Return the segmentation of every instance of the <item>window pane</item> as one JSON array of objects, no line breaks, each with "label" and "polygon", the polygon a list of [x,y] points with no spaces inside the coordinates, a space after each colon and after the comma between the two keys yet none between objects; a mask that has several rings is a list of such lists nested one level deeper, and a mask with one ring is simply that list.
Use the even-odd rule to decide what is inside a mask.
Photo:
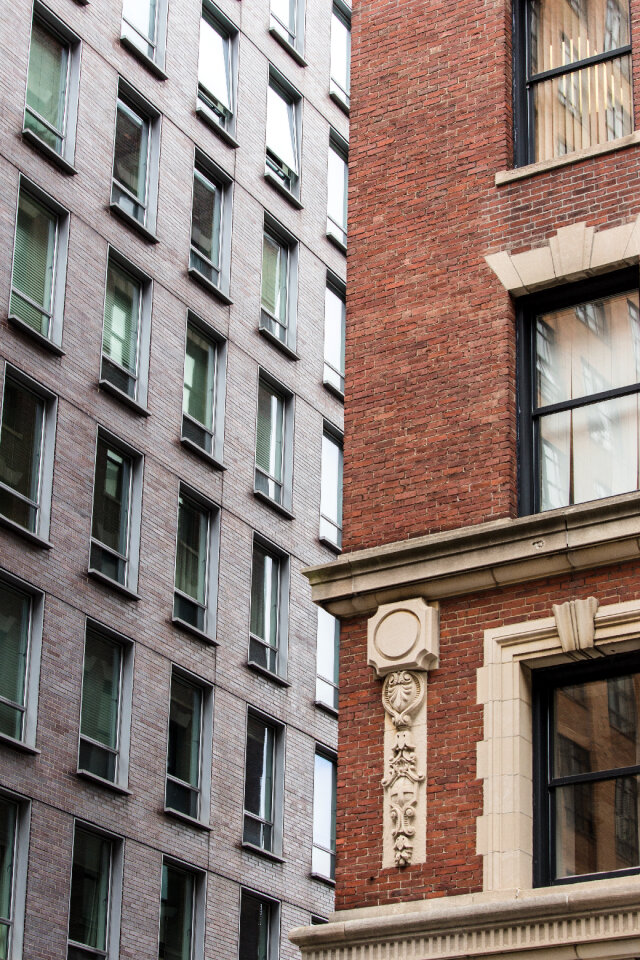
[{"label": "window pane", "polygon": [[[0,488],[0,512],[15,522],[32,531],[36,530],[44,415],[44,401],[34,393],[7,378],[5,382],[0,439],[0,482],[11,490]],[[16,496],[10,490],[16,491]]]},{"label": "window pane", "polygon": [[12,281],[11,312],[47,338],[50,332],[50,318],[52,310],[58,217],[41,203],[22,189],[19,200]]},{"label": "window pane", "polygon": [[312,871],[333,879],[335,872],[335,848],[336,802],[336,766],[334,761],[318,753],[315,756],[314,783]]},{"label": "window pane", "polygon": [[325,324],[324,355],[325,363],[329,368],[325,367],[324,379],[341,392],[344,392],[344,363],[345,341],[345,317],[346,311],[344,299],[338,295],[332,287],[327,284],[325,296]]},{"label": "window pane", "polygon": [[159,960],[191,960],[191,951],[195,890],[194,875],[190,872],[165,863],[162,870],[162,883],[159,952]]},{"label": "window pane", "polygon": [[278,482],[282,483],[283,461],[284,402],[282,397],[267,386],[264,382],[260,382],[258,396],[258,407],[256,449],[256,465],[263,471]]},{"label": "window pane", "polygon": [[280,579],[280,560],[260,546],[255,544],[253,552],[251,596],[251,633],[276,650],[278,646],[278,614]]},{"label": "window pane", "polygon": [[325,432],[323,436],[322,451],[321,500],[321,513],[320,536],[326,536],[338,545],[341,546],[342,510],[343,460],[343,453],[341,444]]},{"label": "window pane", "polygon": [[317,672],[316,699],[334,709],[338,708],[338,677],[340,625],[339,620],[322,608],[318,608],[317,649]]},{"label": "window pane", "polygon": [[273,17],[276,18],[278,24],[284,27],[286,37],[290,42],[295,39],[296,33],[296,14],[297,0],[271,0],[271,12]]},{"label": "window pane", "polygon": [[[330,146],[328,157],[328,217],[339,229],[342,233],[346,234],[347,224],[347,200],[348,178],[348,167],[345,158],[334,147]],[[340,237],[344,241],[347,237]]]},{"label": "window pane", "polygon": [[171,686],[171,694],[167,764],[168,775],[182,782],[186,787],[167,781],[167,805],[193,817],[198,817],[200,774],[200,748],[202,705],[202,690],[173,675]]},{"label": "window pane", "polygon": [[262,271],[262,306],[269,314],[278,319],[283,326],[287,324],[287,279],[289,255],[288,247],[278,241],[275,237],[265,232],[263,236]]},{"label": "window pane", "polygon": [[210,431],[213,429],[214,395],[216,368],[216,350],[214,345],[190,323],[187,329],[183,407],[184,412]]},{"label": "window pane", "polygon": [[26,678],[31,608],[31,598],[8,584],[0,583],[0,659],[2,666],[0,673],[0,732],[19,740],[23,734],[23,721],[26,691]]},{"label": "window pane", "polygon": [[104,837],[76,826],[74,841],[68,935],[70,940],[98,950],[106,951],[107,939],[112,842]]},{"label": "window pane", "polygon": [[204,273],[213,282],[217,282],[218,278],[220,251],[221,193],[220,187],[196,169],[194,175],[191,242],[192,246],[192,266]]},{"label": "window pane", "polygon": [[116,200],[132,215],[143,222],[147,196],[148,153],[149,141],[149,121],[141,116],[127,104],[119,99],[117,110],[113,175],[116,182],[127,191],[130,197],[119,192]]},{"label": "window pane", "polygon": [[8,955],[8,949],[9,927],[2,924],[2,920],[11,921],[12,896],[17,812],[17,805],[4,797],[0,797],[0,957],[4,960]]},{"label": "window pane", "polygon": [[245,767],[245,784],[244,805],[246,811],[270,823],[273,819],[274,756],[275,734],[274,729],[259,719],[249,715],[247,726],[247,737]]},{"label": "window pane", "polygon": [[86,633],[82,699],[81,735],[110,749],[102,751],[98,745],[80,743],[80,767],[109,780],[115,780],[116,754],[109,751],[116,751],[118,746],[119,701],[122,653],[121,647],[89,628]]},{"label": "window pane", "polygon": [[267,146],[282,163],[292,172],[297,174],[297,153],[295,123],[295,108],[293,102],[287,99],[277,90],[270,85],[268,89],[267,106]]},{"label": "window pane", "polygon": [[131,465],[130,458],[109,446],[104,440],[100,439],[97,445],[92,534],[103,544],[122,556],[126,555],[128,547],[128,523]]},{"label": "window pane", "polygon": [[178,535],[176,559],[175,585],[177,589],[191,597],[204,607],[206,600],[206,584],[209,520],[209,512],[196,505],[193,501],[181,496],[179,501],[178,522]]},{"label": "window pane", "polygon": [[609,4],[598,4],[597,15],[590,15],[588,0],[535,0],[534,6],[535,10],[530,22],[532,59],[531,68],[533,74],[587,58],[629,43],[629,12],[627,3],[618,4],[615,0],[609,0]]},{"label": "window pane", "polygon": [[348,101],[350,85],[350,50],[351,42],[350,27],[343,16],[334,7],[332,15],[331,32],[331,79],[338,87],[340,92],[346,95]]},{"label": "window pane", "polygon": [[25,113],[25,127],[33,131],[49,146],[58,153],[62,152],[64,132],[69,51],[67,46],[43,28],[38,22],[34,21],[32,30],[27,89],[27,109]]},{"label": "window pane", "polygon": [[[106,371],[103,364],[103,375],[113,382],[131,396],[135,395],[136,384],[138,344],[142,291],[141,283],[115,262],[111,261],[108,266],[103,335],[103,355],[112,361]],[[122,370],[119,375],[113,364]]]},{"label": "window pane", "polygon": [[153,57],[153,48],[156,36],[156,11],[157,5],[156,0],[124,0],[123,9],[123,17],[134,29],[139,36],[138,40],[144,40],[149,41],[141,45],[141,49],[149,56]]},{"label": "window pane", "polygon": [[239,960],[268,960],[269,954],[269,940],[272,904],[242,890],[240,926]]},{"label": "window pane", "polygon": [[200,29],[199,62],[199,82],[204,91],[214,98],[218,107],[223,107],[229,117],[232,113],[231,96],[230,41],[229,37],[218,24],[203,14]]}]

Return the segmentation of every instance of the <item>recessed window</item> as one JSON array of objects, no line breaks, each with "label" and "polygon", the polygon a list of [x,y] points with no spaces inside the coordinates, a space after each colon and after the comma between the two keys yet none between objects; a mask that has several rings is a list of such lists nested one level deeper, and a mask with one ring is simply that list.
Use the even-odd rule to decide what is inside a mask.
[{"label": "recessed window", "polygon": [[222,461],[224,430],[225,380],[226,372],[226,342],[191,313],[187,322],[184,375],[182,435],[183,443],[205,453],[220,465]]},{"label": "recessed window", "polygon": [[215,638],[215,620],[218,544],[218,511],[209,503],[194,493],[181,489],[178,504],[177,538],[173,619],[211,637]]},{"label": "recessed window", "polygon": [[0,438],[0,514],[10,522],[45,541],[49,532],[55,427],[57,398],[42,387],[16,370],[7,366],[5,371]]},{"label": "recessed window", "polygon": [[160,71],[164,70],[166,37],[167,0],[123,0],[121,37],[123,44],[136,54]]},{"label": "recessed window", "polygon": [[331,880],[335,880],[336,828],[336,758],[316,749],[314,769],[313,832],[312,865],[312,874]]},{"label": "recessed window", "polygon": [[241,894],[240,923],[239,960],[277,960],[278,952],[280,914],[280,906],[279,902],[256,892],[242,889]]},{"label": "recessed window", "polygon": [[348,145],[332,130],[329,144],[328,161],[327,212],[327,235],[342,248],[346,248],[347,240],[347,205],[348,183]]},{"label": "recessed window", "polygon": [[281,76],[271,69],[267,97],[266,163],[265,174],[295,197],[299,196],[301,114],[301,96]]},{"label": "recessed window", "polygon": [[291,479],[292,461],[291,452],[292,440],[293,398],[262,375],[259,380],[256,437],[255,482],[255,492],[289,511],[291,503]]},{"label": "recessed window", "polygon": [[325,296],[324,364],[323,381],[325,386],[343,399],[344,393],[345,332],[346,326],[346,315],[345,292],[344,284],[332,275],[328,275]]},{"label": "recessed window", "polygon": [[288,557],[258,538],[254,538],[252,559],[249,663],[282,677],[286,675],[288,612],[289,563]]},{"label": "recessed window", "polygon": [[165,808],[193,820],[208,823],[209,815],[212,713],[212,689],[191,676],[174,669],[172,674],[169,719]]},{"label": "recessed window", "polygon": [[153,235],[156,225],[158,164],[159,154],[160,117],[157,111],[135,91],[121,80],[117,102],[111,197],[112,210],[125,216],[127,220]]},{"label": "recessed window", "polygon": [[90,562],[90,571],[135,593],[138,571],[140,511],[142,479],[142,456],[100,429],[98,436],[96,451]]},{"label": "recessed window", "polygon": [[105,299],[100,383],[122,399],[132,401],[136,406],[144,408],[146,404],[150,332],[151,301],[152,297],[151,281],[110,249],[108,259]]},{"label": "recessed window", "polygon": [[85,960],[90,956],[110,957],[111,945],[118,943],[122,876],[122,843],[119,839],[76,823],[74,835],[69,915],[67,960]]},{"label": "recessed window", "polygon": [[332,430],[325,427],[322,440],[321,496],[320,513],[320,525],[319,532],[320,538],[331,546],[341,549],[342,543],[342,498],[343,476],[343,456],[342,439]]},{"label": "recessed window", "polygon": [[18,204],[13,263],[9,317],[50,343],[59,347],[61,343],[69,225],[69,214],[40,190],[21,178]]},{"label": "recessed window", "polygon": [[304,63],[303,57],[304,49],[304,21],[305,9],[304,0],[271,0],[270,7],[270,32],[294,57],[299,62]]},{"label": "recessed window", "polygon": [[26,745],[33,748],[35,744],[44,601],[42,593],[16,578],[2,572],[0,578],[0,659],[4,667],[0,675],[0,736]]},{"label": "recessed window", "polygon": [[44,150],[49,157],[71,172],[74,160],[80,61],[80,40],[68,27],[40,3],[35,2],[32,28],[23,133],[30,141]]},{"label": "recessed window", "polygon": [[286,347],[291,351],[295,351],[296,337],[298,250],[298,241],[269,218],[265,217],[265,223],[263,233],[260,330]]},{"label": "recessed window", "polygon": [[235,136],[238,32],[236,27],[211,4],[206,1],[203,5],[200,29],[198,78],[198,111],[203,118],[212,122],[215,127]]},{"label": "recessed window", "polygon": [[204,956],[204,932],[206,877],[204,873],[187,867],[177,862],[164,858],[162,867],[160,925],[158,960],[190,960]]},{"label": "recessed window", "polygon": [[629,6],[627,0],[610,0],[600,8],[600,16],[587,15],[587,4],[571,4],[565,0],[534,0],[530,4],[520,0],[515,5],[515,107],[515,163],[519,165],[561,156],[624,136],[633,131],[633,116]]},{"label": "recessed window", "polygon": [[342,3],[334,2],[332,13],[331,28],[331,58],[330,95],[338,104],[348,110],[350,105],[351,32],[351,13],[348,7]]},{"label": "recessed window", "polygon": [[230,178],[201,155],[197,153],[194,172],[190,259],[188,272],[214,292],[218,292],[227,298],[229,289],[231,217],[232,184]]},{"label": "recessed window", "polygon": [[340,621],[335,617],[322,608],[318,608],[317,647],[316,703],[334,711],[338,710],[338,682],[340,627]]},{"label": "recessed window", "polygon": [[0,954],[5,958],[22,957],[29,836],[30,818],[30,805],[28,801],[17,795],[7,791],[0,793]]},{"label": "recessed window", "polygon": [[525,405],[521,431],[521,512],[528,513],[552,509],[632,491],[638,489],[638,425],[637,402],[640,377],[640,340],[637,271],[633,269],[610,279],[597,281],[527,300],[523,304],[521,392]]},{"label": "recessed window", "polygon": [[78,763],[78,771],[126,788],[128,776],[129,736],[131,709],[133,655],[132,642],[89,620],[86,627],[83,672],[82,703]]},{"label": "recessed window", "polygon": [[268,852],[280,854],[282,839],[282,759],[284,730],[280,725],[250,711],[247,717],[247,731],[245,763],[244,816],[243,842]]}]

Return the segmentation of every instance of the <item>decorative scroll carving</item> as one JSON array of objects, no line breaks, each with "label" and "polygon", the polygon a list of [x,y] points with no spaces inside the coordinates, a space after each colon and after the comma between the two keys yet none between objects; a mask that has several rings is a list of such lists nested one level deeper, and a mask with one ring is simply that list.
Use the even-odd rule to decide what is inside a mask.
[{"label": "decorative scroll carving", "polygon": [[589,597],[585,599],[572,600],[558,605],[553,605],[553,612],[560,641],[564,652],[569,653],[576,651],[593,651],[595,635],[595,617],[599,603],[597,598]]}]

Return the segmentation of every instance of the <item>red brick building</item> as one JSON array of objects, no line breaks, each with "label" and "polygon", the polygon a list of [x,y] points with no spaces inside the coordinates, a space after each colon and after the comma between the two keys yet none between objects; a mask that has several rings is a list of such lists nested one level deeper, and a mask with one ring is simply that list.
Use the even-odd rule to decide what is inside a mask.
[{"label": "red brick building", "polygon": [[342,619],[336,909],[329,926],[293,932],[306,958],[490,956],[525,949],[556,956],[637,957],[639,947],[638,718],[640,619],[638,397],[640,374],[638,263],[640,256],[640,60],[631,43],[640,35],[638,0],[472,0],[392,3],[372,1],[354,7],[344,498],[344,551],[338,561],[307,571],[316,601]]}]

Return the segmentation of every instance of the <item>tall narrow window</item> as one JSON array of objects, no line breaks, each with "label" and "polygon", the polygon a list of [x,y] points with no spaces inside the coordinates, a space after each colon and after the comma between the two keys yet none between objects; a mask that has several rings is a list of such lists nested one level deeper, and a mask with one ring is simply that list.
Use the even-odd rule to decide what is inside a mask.
[{"label": "tall narrow window", "polygon": [[279,903],[261,894],[243,889],[241,893],[239,960],[276,960],[279,933],[278,929],[279,917]]},{"label": "tall narrow window", "polygon": [[198,110],[217,127],[231,134],[235,132],[235,88],[237,29],[210,3],[204,2],[200,27],[198,79]]},{"label": "tall narrow window", "polygon": [[196,820],[200,815],[201,777],[201,755],[203,712],[203,689],[189,682],[180,675],[174,673],[172,677],[170,706],[165,805],[168,809],[176,811]]},{"label": "tall narrow window", "polygon": [[156,62],[159,58],[158,41],[159,15],[163,0],[124,0],[122,15],[122,38],[149,59]]},{"label": "tall narrow window", "polygon": [[138,383],[140,335],[143,305],[143,283],[110,255],[107,273],[103,333],[101,379],[109,383],[133,399],[137,399],[139,387]]},{"label": "tall narrow window", "polygon": [[69,916],[67,960],[86,960],[90,956],[108,957],[111,898],[111,876],[113,864],[114,840],[76,824],[74,839]]},{"label": "tall narrow window", "polygon": [[255,489],[256,494],[269,500],[288,511],[291,505],[291,494],[293,398],[282,391],[261,375],[259,382],[256,439]]},{"label": "tall narrow window", "polygon": [[266,175],[272,175],[288,191],[297,195],[299,172],[299,116],[301,104],[299,95],[272,74],[269,83],[267,101]]},{"label": "tall narrow window", "polygon": [[17,842],[18,804],[4,796],[0,795],[0,957],[8,959],[12,955],[13,902],[15,863],[15,857]]},{"label": "tall narrow window", "polygon": [[211,549],[211,511],[201,503],[182,491],[179,498],[173,617],[205,633],[207,626],[207,614],[209,603],[209,560]]},{"label": "tall narrow window", "polygon": [[25,722],[30,629],[31,625],[31,596],[0,580],[0,655],[4,667],[0,674],[0,733],[19,741],[23,739]]},{"label": "tall narrow window", "polygon": [[327,227],[327,235],[343,248],[347,246],[347,205],[348,183],[348,148],[345,142],[332,132],[329,146],[328,159],[328,180]]},{"label": "tall narrow window", "polygon": [[262,294],[261,301],[262,309],[267,315],[266,321],[272,333],[281,340],[286,341],[287,337],[289,250],[288,245],[284,243],[270,231],[265,229],[263,236],[262,271]]},{"label": "tall narrow window", "polygon": [[274,726],[249,712],[247,723],[247,733],[245,763],[244,818],[243,841],[257,847],[273,852],[275,844],[274,827],[275,810],[276,742],[278,732]]},{"label": "tall narrow window", "polygon": [[164,858],[162,868],[160,926],[158,960],[190,960],[204,955],[204,892],[206,876],[200,872]]},{"label": "tall narrow window", "polygon": [[344,286],[336,280],[328,277],[325,295],[324,366],[323,383],[342,398],[344,394],[345,329],[346,325],[346,311]]},{"label": "tall narrow window", "polygon": [[143,225],[147,221],[150,130],[149,120],[121,97],[117,103],[112,192],[111,199],[125,212]]},{"label": "tall narrow window", "polygon": [[123,651],[121,646],[88,625],[85,642],[80,738],[78,768],[107,781],[116,782],[119,753],[120,714],[123,664]]},{"label": "tall narrow window", "polygon": [[140,508],[142,457],[115,443],[106,435],[100,432],[97,443],[94,488],[90,570],[130,589],[134,589],[137,582],[138,537]]},{"label": "tall narrow window", "polygon": [[348,110],[350,103],[351,30],[351,18],[349,8],[342,3],[334,2],[331,25],[331,62],[330,95],[338,104]]},{"label": "tall narrow window", "polygon": [[213,338],[213,332],[190,316],[187,326],[184,374],[182,432],[182,442],[204,452],[221,464],[224,420],[224,387],[226,346],[224,342]]},{"label": "tall narrow window", "polygon": [[336,764],[333,758],[320,751],[316,751],[314,771],[313,834],[312,873],[331,880],[335,879],[336,827]]},{"label": "tall narrow window", "polygon": [[249,653],[249,660],[273,673],[278,673],[278,657],[280,642],[281,570],[281,558],[256,541],[253,549],[251,591],[251,627]]},{"label": "tall narrow window", "polygon": [[324,430],[322,444],[321,498],[320,515],[320,538],[340,549],[342,544],[342,504],[343,458],[342,441],[333,432]]},{"label": "tall narrow window", "polygon": [[190,257],[189,272],[194,278],[204,282],[207,287],[227,296],[229,287],[230,222],[231,182],[224,173],[197,154],[194,170]]},{"label": "tall narrow window", "polygon": [[335,617],[322,608],[318,608],[317,649],[316,703],[334,710],[338,710],[338,679],[339,657],[340,621]]}]

